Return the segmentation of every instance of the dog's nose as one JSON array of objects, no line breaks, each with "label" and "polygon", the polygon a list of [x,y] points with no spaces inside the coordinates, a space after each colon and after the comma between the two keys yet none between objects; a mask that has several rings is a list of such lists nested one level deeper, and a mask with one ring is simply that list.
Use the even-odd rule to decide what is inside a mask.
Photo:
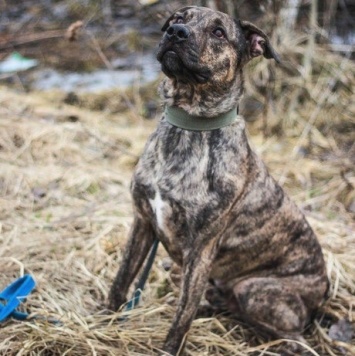
[{"label": "dog's nose", "polygon": [[190,32],[187,27],[181,24],[172,24],[166,31],[166,35],[169,40],[177,42],[181,42],[185,40],[189,37],[190,33]]}]

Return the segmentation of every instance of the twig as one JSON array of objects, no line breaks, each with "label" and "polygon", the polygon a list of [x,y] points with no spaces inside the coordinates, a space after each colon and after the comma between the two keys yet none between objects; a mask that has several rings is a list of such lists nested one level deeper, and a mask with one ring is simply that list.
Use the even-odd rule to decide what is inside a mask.
[{"label": "twig", "polygon": [[121,146],[116,146],[105,140],[104,140],[97,135],[91,130],[87,127],[84,127],[83,125],[83,129],[92,137],[98,141],[102,144],[107,147],[107,146],[111,148],[119,150],[120,152],[124,154],[132,157],[138,160],[139,156],[134,154],[128,150]]},{"label": "twig", "polygon": [[26,44],[43,40],[63,37],[65,34],[65,30],[51,30],[43,33],[36,33],[28,35],[24,35],[19,38],[18,37],[14,38],[14,37],[4,41],[0,41],[0,50],[3,50],[12,48],[12,47]]},{"label": "twig", "polygon": [[340,175],[342,179],[346,184],[347,186],[350,190],[354,190],[355,188],[351,181],[346,177],[346,173],[347,173],[345,169],[343,169],[340,171]]},{"label": "twig", "polygon": [[[108,70],[112,72],[114,68],[113,67],[111,63],[106,56],[102,50],[98,42],[94,36],[95,35],[91,34],[88,30],[86,32],[90,39],[101,60],[102,60]],[[125,92],[122,92],[121,95],[127,106],[134,114],[136,118],[140,120],[141,118],[136,108],[128,97]]]},{"label": "twig", "polygon": [[66,38],[70,41],[76,41],[78,37],[78,33],[81,28],[82,28],[84,24],[82,20],[81,22],[80,20],[71,24],[68,28],[66,32]]},{"label": "twig", "polygon": [[308,40],[308,45],[306,53],[304,57],[304,77],[307,81],[308,78],[309,80],[312,75],[312,66],[313,56],[315,48],[315,31],[317,24],[317,18],[318,0],[312,0],[311,3],[310,24],[310,34]]},{"label": "twig", "polygon": [[86,31],[94,47],[100,58],[107,68],[108,70],[112,71],[113,69],[113,67],[111,63],[103,52],[97,40],[93,34],[91,32],[87,31]]}]

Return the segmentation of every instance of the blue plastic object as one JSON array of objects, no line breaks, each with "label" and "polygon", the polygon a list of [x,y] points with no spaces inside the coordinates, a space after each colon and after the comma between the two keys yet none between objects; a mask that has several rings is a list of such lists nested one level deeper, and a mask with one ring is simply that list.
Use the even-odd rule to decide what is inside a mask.
[{"label": "blue plastic object", "polygon": [[36,284],[32,276],[27,274],[20,278],[15,281],[3,290],[0,294],[0,322],[1,322],[10,317],[20,320],[26,320],[29,314],[16,311],[16,309],[20,304],[31,292],[34,288]]}]

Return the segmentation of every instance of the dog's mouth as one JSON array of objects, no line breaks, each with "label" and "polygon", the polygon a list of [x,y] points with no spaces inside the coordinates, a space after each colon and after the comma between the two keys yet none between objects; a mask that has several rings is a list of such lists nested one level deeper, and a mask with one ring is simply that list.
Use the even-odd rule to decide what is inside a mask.
[{"label": "dog's mouth", "polygon": [[183,68],[184,64],[183,62],[175,51],[171,50],[168,50],[164,52],[159,56],[158,55],[158,59],[161,63],[164,69],[168,71],[170,73],[177,73],[181,72],[182,68]]},{"label": "dog's mouth", "polygon": [[173,78],[185,82],[189,82],[202,84],[207,82],[210,77],[210,71],[206,68],[199,66],[198,61],[198,55],[193,51],[189,50],[189,49],[185,51],[184,49],[177,46],[160,46],[157,54],[157,58],[162,66],[162,70],[168,77]]}]

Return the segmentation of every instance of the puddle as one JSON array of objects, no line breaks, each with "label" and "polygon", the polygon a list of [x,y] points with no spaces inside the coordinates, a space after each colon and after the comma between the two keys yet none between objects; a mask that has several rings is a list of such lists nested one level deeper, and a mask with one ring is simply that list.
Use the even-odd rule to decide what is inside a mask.
[{"label": "puddle", "polygon": [[145,84],[150,82],[156,80],[160,72],[160,65],[153,54],[149,54],[141,56],[134,60],[130,57],[123,59],[119,58],[111,62],[115,69],[110,70],[106,69],[100,69],[90,72],[81,73],[75,72],[61,72],[57,70],[48,68],[36,70],[31,74],[30,85],[32,89],[41,90],[58,89],[67,92],[92,92],[108,90],[119,88],[126,88],[135,84],[140,83]]},{"label": "puddle", "polygon": [[343,34],[339,34],[334,31],[334,35],[333,33],[330,37],[331,45],[344,45],[355,46],[355,30],[354,32],[350,32]]}]

